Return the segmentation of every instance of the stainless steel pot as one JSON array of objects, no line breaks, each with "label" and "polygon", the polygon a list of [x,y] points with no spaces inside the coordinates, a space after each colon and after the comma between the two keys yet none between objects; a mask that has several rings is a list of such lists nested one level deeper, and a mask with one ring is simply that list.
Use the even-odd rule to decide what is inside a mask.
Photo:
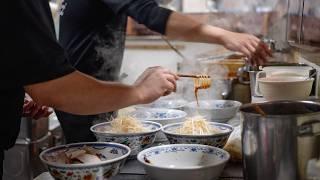
[{"label": "stainless steel pot", "polygon": [[[244,169],[244,175],[246,180],[303,180],[307,179],[306,174],[306,169],[308,160],[319,157],[320,143],[320,103],[308,101],[275,101],[256,104],[252,104],[243,105],[240,110],[244,119],[243,123],[242,142]],[[257,105],[268,115],[264,116],[256,112],[255,105]]]},{"label": "stainless steel pot", "polygon": [[256,76],[258,72],[261,72],[259,71],[249,71],[250,83],[250,88],[251,96],[258,97],[262,97],[258,95],[257,95],[255,91],[256,81]]}]

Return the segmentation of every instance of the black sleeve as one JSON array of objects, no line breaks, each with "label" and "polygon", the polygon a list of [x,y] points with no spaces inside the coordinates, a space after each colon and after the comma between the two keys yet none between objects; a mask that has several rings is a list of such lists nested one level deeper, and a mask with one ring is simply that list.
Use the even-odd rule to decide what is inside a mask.
[{"label": "black sleeve", "polygon": [[5,56],[6,58],[0,61],[0,66],[4,68],[1,72],[1,79],[9,86],[22,86],[50,80],[66,75],[74,71],[74,70],[69,64],[66,58],[64,50],[58,45],[55,35],[51,14],[47,0],[15,0],[11,7],[12,9],[10,16],[10,20],[6,25],[7,34],[6,49]]},{"label": "black sleeve", "polygon": [[160,7],[159,6],[154,0],[100,0],[102,1],[111,9],[117,14],[120,13],[125,13],[129,16],[136,20],[138,22],[145,25],[152,30],[165,35],[165,31],[168,19],[172,11],[168,9]]}]

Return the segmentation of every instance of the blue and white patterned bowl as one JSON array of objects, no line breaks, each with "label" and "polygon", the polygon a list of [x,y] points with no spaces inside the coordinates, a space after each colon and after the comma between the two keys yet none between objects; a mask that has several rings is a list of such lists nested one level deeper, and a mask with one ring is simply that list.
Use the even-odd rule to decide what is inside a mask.
[{"label": "blue and white patterned bowl", "polygon": [[184,108],[188,103],[189,102],[183,99],[160,99],[148,104],[134,106],[138,109],[143,108],[159,108],[170,109],[183,110]]},{"label": "blue and white patterned bowl", "polygon": [[199,102],[199,107],[197,106],[197,102],[195,101],[192,102],[188,104],[185,108],[185,109],[189,116],[199,115],[199,114],[203,116],[208,120],[223,123],[234,117],[238,111],[242,103],[237,101],[227,100],[202,100],[200,101]]},{"label": "blue and white patterned bowl", "polygon": [[138,153],[144,149],[149,147],[154,143],[155,139],[156,133],[160,131],[162,125],[158,123],[149,121],[142,121],[142,125],[146,128],[151,130],[150,131],[138,133],[116,133],[104,132],[112,127],[110,122],[101,123],[93,126],[90,129],[95,135],[98,141],[103,142],[114,142],[123,144],[128,146],[131,148],[131,152],[130,157],[131,158],[135,157]]},{"label": "blue and white patterned bowl", "polygon": [[156,108],[141,108],[137,110],[132,112],[130,115],[140,120],[146,120],[156,122],[161,124],[164,125],[172,123],[181,122],[184,120],[187,115],[187,113],[183,111],[179,110],[170,109]]},{"label": "blue and white patterned bowl", "polygon": [[[172,123],[183,122],[187,114],[186,112],[179,110],[170,109],[154,108],[141,108],[131,113],[131,117],[132,116],[140,120],[144,120],[151,121],[159,123],[164,126],[165,125]],[[165,135],[161,132],[158,132],[156,138],[156,142],[160,142],[167,141],[167,139]]]},{"label": "blue and white patterned bowl", "polygon": [[210,126],[214,127],[222,131],[221,132],[221,133],[210,135],[184,135],[177,133],[177,130],[182,127],[183,123],[177,123],[169,124],[165,126],[162,128],[162,132],[164,133],[171,144],[199,144],[208,145],[216,147],[223,148],[233,130],[233,128],[231,125],[220,123],[213,122],[209,122]]},{"label": "blue and white patterned bowl", "polygon": [[[92,179],[99,180],[108,179],[111,177],[116,175],[125,162],[131,151],[130,148],[124,145],[115,143],[89,142],[87,143],[78,143],[58,146],[48,149],[44,151],[40,154],[40,158],[45,165],[47,166],[50,173],[55,179],[64,180],[72,180],[77,179],[81,180],[88,179]],[[69,149],[79,149],[85,146],[92,147],[98,151],[98,155],[103,161],[98,163],[84,164],[65,164],[58,162],[53,161],[57,155]]]},{"label": "blue and white patterned bowl", "polygon": [[185,180],[213,180],[218,178],[222,172],[226,163],[230,157],[229,153],[219,148],[214,147],[205,145],[193,144],[173,144],[167,145],[153,147],[145,150],[139,153],[137,157],[138,161],[143,164],[147,173],[152,179],[159,180],[178,180],[176,179]]}]

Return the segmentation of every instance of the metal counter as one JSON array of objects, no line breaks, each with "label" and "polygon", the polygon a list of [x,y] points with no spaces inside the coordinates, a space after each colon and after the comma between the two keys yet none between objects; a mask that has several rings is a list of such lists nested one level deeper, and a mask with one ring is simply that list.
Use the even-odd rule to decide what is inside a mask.
[{"label": "metal counter", "polygon": [[[117,176],[113,177],[112,180],[151,180],[148,176],[144,170],[142,165],[136,160],[128,160],[125,165]],[[221,176],[220,176],[219,180],[243,180],[242,165],[241,163],[233,163],[229,162],[225,168]],[[50,175],[48,172],[45,172],[40,175],[36,178],[33,180],[54,180]]]},{"label": "metal counter", "polygon": [[[124,167],[123,167],[118,175],[112,178],[112,180],[151,180],[146,173],[142,165],[136,160],[127,160],[127,161]],[[224,170],[219,180],[243,180],[242,165],[242,163],[234,163],[229,161]],[[239,125],[240,123],[240,113],[237,113],[235,117],[229,120],[227,123],[235,127]],[[50,176],[49,172],[45,172],[40,175],[33,180],[55,180]],[[167,144],[165,143],[155,143],[154,145]]]}]

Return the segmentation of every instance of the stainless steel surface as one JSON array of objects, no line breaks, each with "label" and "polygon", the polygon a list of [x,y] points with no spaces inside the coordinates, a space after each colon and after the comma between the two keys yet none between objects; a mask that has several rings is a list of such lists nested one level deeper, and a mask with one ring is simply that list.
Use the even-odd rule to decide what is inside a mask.
[{"label": "stainless steel surface", "polygon": [[[142,165],[136,160],[129,160],[131,161],[127,161],[123,168],[118,175],[112,178],[112,180],[151,180],[151,179],[145,172]],[[243,180],[242,169],[242,165],[238,163],[228,163],[219,179],[220,180]],[[33,179],[36,180],[54,180],[50,174],[48,173],[50,172],[46,172]]]},{"label": "stainless steel surface", "polygon": [[318,136],[320,132],[320,103],[308,101],[275,101],[271,102],[259,103],[260,108],[268,115],[262,116],[254,110],[254,104],[248,104],[241,107],[240,110],[244,119],[243,123],[242,142],[244,173],[245,180],[306,180],[306,165],[310,159],[319,157],[320,147],[320,136]]},{"label": "stainless steel surface", "polygon": [[268,31],[267,37],[276,40],[275,48],[282,48],[281,52],[288,55],[292,51],[299,53],[303,57],[310,61],[319,60],[320,56],[320,16],[316,13],[316,9],[320,7],[319,1],[309,0],[308,1],[302,0],[279,0],[274,10],[275,11],[273,16],[271,16]]},{"label": "stainless steel surface", "polygon": [[32,141],[40,138],[44,136],[48,133],[49,127],[49,122],[48,118],[43,118],[36,120],[35,120],[31,118],[22,117],[21,122],[20,128],[20,132],[18,136],[18,138],[22,138],[22,139],[26,138],[31,140]]},{"label": "stainless steel surface", "polygon": [[4,169],[3,180],[30,180],[42,173],[46,171],[46,169],[39,158],[39,153],[46,148],[50,146],[51,139],[51,135],[49,132],[47,135],[35,141],[31,141],[27,139],[18,139],[14,147],[5,152]]},{"label": "stainless steel surface", "polygon": [[249,71],[250,83],[250,88],[251,96],[258,97],[262,97],[258,95],[257,95],[255,91],[256,81],[256,76],[258,72],[261,72],[259,71]]}]

